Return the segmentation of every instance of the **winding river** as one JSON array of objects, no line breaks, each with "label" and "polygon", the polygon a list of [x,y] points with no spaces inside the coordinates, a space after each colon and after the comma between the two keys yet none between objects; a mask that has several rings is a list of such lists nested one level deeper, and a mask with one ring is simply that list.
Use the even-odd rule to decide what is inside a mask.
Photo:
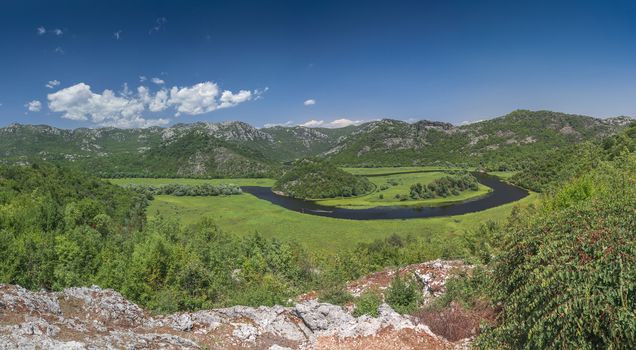
[{"label": "winding river", "polygon": [[[287,209],[306,214],[344,219],[361,220],[404,219],[438,217],[457,215],[476,212],[492,208],[519,200],[529,195],[526,190],[502,181],[497,177],[491,175],[475,172],[474,175],[480,183],[491,188],[491,192],[483,196],[456,203],[429,207],[383,206],[365,209],[358,209],[340,208],[319,205],[312,201],[297,199],[279,195],[272,192],[270,187],[246,186],[242,187],[243,191],[253,195],[260,199],[268,201]],[[377,176],[384,176],[388,174],[378,174]]]}]

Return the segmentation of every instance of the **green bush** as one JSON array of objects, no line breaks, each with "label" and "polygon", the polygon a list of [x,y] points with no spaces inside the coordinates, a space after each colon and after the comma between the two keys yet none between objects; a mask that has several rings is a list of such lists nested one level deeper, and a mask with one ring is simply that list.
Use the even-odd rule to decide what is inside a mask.
[{"label": "green bush", "polygon": [[323,302],[342,306],[353,301],[353,296],[347,291],[343,285],[334,286],[328,287],[322,291],[319,295],[319,301]]},{"label": "green bush", "polygon": [[503,349],[567,348],[572,349],[630,349],[636,342],[636,161],[633,155],[613,164],[600,166],[597,170],[581,178],[572,181],[559,191],[538,211],[518,215],[505,229],[498,245],[500,253],[492,263],[493,272],[491,292],[494,302],[503,305],[499,326],[488,331],[479,338],[479,345],[486,348]]},{"label": "green bush", "polygon": [[355,308],[352,314],[357,317],[364,315],[368,315],[372,317],[377,317],[379,314],[379,307],[382,302],[382,297],[377,290],[368,290],[359,297],[355,299]]},{"label": "green bush", "polygon": [[408,314],[414,312],[420,304],[421,300],[421,287],[419,283],[412,278],[404,277],[400,277],[397,273],[388,290],[386,297],[386,302],[397,312],[403,314]]}]

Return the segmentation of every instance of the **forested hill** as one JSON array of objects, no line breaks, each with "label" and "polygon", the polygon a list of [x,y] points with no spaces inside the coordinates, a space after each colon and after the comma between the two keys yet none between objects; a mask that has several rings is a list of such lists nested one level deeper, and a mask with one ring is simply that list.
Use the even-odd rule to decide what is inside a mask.
[{"label": "forested hill", "polygon": [[250,177],[273,176],[282,163],[305,157],[315,156],[327,158],[336,164],[359,166],[423,165],[448,162],[479,166],[498,170],[519,169],[547,151],[612,134],[624,127],[631,119],[624,117],[603,119],[545,111],[518,110],[507,115],[489,120],[461,126],[438,122],[422,121],[411,123],[388,119],[337,129],[294,127],[275,127],[258,129],[242,122],[178,124],[168,128],[126,129],[107,128],[66,130],[43,125],[26,125],[14,124],[0,129],[0,162],[7,164],[28,163],[40,160],[68,164],[101,176],[224,177]]}]

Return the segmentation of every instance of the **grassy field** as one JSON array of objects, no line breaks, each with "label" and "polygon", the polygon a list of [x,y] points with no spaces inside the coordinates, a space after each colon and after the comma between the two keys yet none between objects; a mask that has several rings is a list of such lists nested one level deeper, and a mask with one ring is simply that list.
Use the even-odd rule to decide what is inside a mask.
[{"label": "grassy field", "polygon": [[284,240],[297,240],[312,249],[321,249],[332,251],[351,246],[358,242],[368,242],[378,238],[383,238],[395,233],[402,235],[412,234],[430,239],[432,244],[451,244],[451,240],[460,239],[466,230],[474,229],[488,220],[501,220],[507,217],[514,204],[526,205],[537,200],[537,195],[533,194],[518,202],[479,212],[457,216],[419,219],[395,220],[375,220],[365,221],[337,219],[304,214],[288,210],[248,194],[223,197],[192,197],[156,196],[147,211],[150,219],[159,215],[166,217],[177,217],[185,224],[195,223],[205,217],[213,219],[223,230],[241,235],[257,232],[267,237],[274,237]]},{"label": "grassy field", "polygon": [[[359,242],[369,242],[375,239],[387,237],[393,234],[407,235],[411,234],[424,238],[433,246],[441,248],[459,246],[466,230],[473,230],[488,220],[500,221],[506,218],[515,205],[525,206],[538,200],[538,194],[533,194],[517,202],[475,213],[449,217],[397,220],[374,220],[366,221],[337,219],[304,214],[291,211],[246,193],[237,196],[200,197],[156,196],[148,209],[148,216],[150,220],[159,216],[177,218],[184,224],[193,224],[204,218],[211,218],[225,231],[240,235],[245,235],[257,232],[267,237],[275,237],[282,240],[295,240],[302,243],[310,249],[331,252],[350,247]],[[122,185],[134,183],[156,185],[171,183],[184,183],[188,184],[205,183],[231,183],[243,186],[272,186],[274,179],[153,179],[125,178],[109,180],[116,184]],[[398,193],[407,193],[412,181],[428,182],[445,173],[439,172],[432,173],[406,174],[370,178],[373,182],[384,183],[389,179],[397,179],[399,184],[384,191],[385,198]],[[415,171],[424,168],[364,168],[364,169],[346,169],[361,174],[373,174]],[[374,205],[382,204],[376,194],[348,200],[363,200]],[[480,188],[482,195],[487,189]]]},{"label": "grassy field", "polygon": [[[374,176],[368,178],[377,186],[374,192],[363,196],[320,200],[316,202],[322,205],[356,209],[360,209],[381,206],[392,206],[396,205],[409,206],[432,206],[461,201],[482,196],[491,191],[489,187],[480,184],[477,191],[465,191],[456,196],[442,197],[418,200],[410,200],[409,195],[411,185],[418,183],[427,184],[437,179],[448,175],[447,173],[441,172],[428,172],[424,173],[410,173],[382,176]],[[355,173],[369,175],[357,169],[344,169]],[[394,168],[383,168],[385,173],[391,172]],[[368,169],[377,171],[376,167]],[[404,198],[408,198],[408,200],[401,200]],[[388,188],[383,190],[383,186]]]}]

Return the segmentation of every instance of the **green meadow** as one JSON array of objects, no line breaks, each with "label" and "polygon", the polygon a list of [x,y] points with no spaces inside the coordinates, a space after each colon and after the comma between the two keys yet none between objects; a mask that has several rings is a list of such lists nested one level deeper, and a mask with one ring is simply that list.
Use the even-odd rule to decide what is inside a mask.
[{"label": "green meadow", "polygon": [[[319,200],[315,202],[322,205],[356,209],[360,209],[381,206],[393,206],[397,205],[406,206],[431,206],[445,204],[462,201],[482,196],[491,191],[489,187],[480,184],[477,191],[465,191],[456,196],[440,197],[429,199],[413,200],[409,198],[410,187],[416,183],[427,184],[435,180],[448,175],[447,173],[441,171],[435,172],[413,173],[408,172],[418,170],[402,170],[405,169],[419,169],[417,168],[398,168],[404,173],[381,176],[376,176],[382,168],[368,168],[373,172],[366,173],[360,169],[345,169],[345,170],[362,175],[376,175],[368,178],[377,187],[372,193],[361,196]],[[394,168],[384,168],[384,173],[391,173]],[[430,171],[430,168],[418,168],[422,170]]]},{"label": "green meadow", "polygon": [[[359,220],[337,219],[299,213],[278,206],[247,193],[239,195],[211,197],[183,197],[159,195],[151,202],[147,212],[150,220],[159,216],[179,219],[185,225],[197,223],[204,218],[210,218],[223,230],[240,235],[258,233],[266,237],[297,241],[312,249],[316,249],[333,252],[343,248],[348,248],[359,242],[367,242],[387,237],[393,234],[419,236],[430,242],[431,246],[441,250],[459,246],[465,232],[475,229],[489,220],[497,221],[505,219],[515,205],[525,206],[538,200],[538,195],[533,193],[520,201],[479,212],[455,216],[416,219],[380,220]],[[411,184],[417,182],[426,183],[446,174],[441,172],[389,175],[368,178],[378,185],[394,179],[397,184],[382,191],[359,197],[328,200],[320,201],[320,204],[366,207],[401,203],[406,202],[396,202],[395,194],[406,194]],[[201,183],[219,184],[224,183],[231,183],[243,186],[272,186],[274,179],[176,179],[124,178],[109,180],[117,185],[136,184],[158,185],[172,183],[194,184]],[[379,168],[345,169],[362,175],[416,171],[424,168],[407,167],[403,168]],[[481,185],[478,191],[467,191],[458,196],[440,199],[445,201],[454,200],[461,200],[487,193],[490,189]],[[379,193],[385,193],[386,202],[379,199]],[[429,201],[434,204],[438,198]]]}]

